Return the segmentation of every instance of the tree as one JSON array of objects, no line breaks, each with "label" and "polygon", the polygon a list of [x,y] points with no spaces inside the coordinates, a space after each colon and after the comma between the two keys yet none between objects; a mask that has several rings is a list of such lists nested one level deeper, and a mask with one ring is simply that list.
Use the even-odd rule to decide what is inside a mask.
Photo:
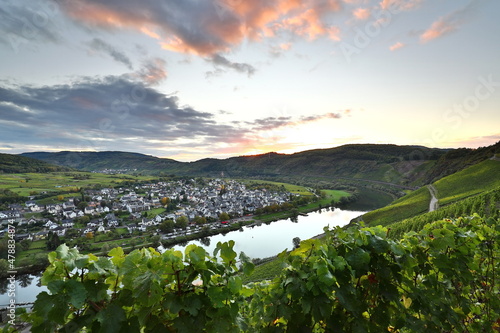
[{"label": "tree", "polygon": [[62,201],[66,200],[65,199],[63,195],[58,195],[57,198],[57,200]]},{"label": "tree", "polygon": [[164,233],[171,233],[173,230],[175,226],[175,222],[172,220],[165,220],[159,225],[159,229]]},{"label": "tree", "polygon": [[185,215],[178,217],[176,220],[176,226],[177,228],[186,229],[186,228],[188,224],[188,219]]},{"label": "tree", "polygon": [[198,225],[203,225],[207,223],[207,219],[204,217],[199,216],[195,216],[194,220],[193,221]]},{"label": "tree", "polygon": [[104,243],[101,248],[101,251],[105,253],[107,253],[110,249],[110,245],[108,243]]},{"label": "tree", "polygon": [[31,242],[29,239],[25,239],[23,240],[19,243],[22,250],[25,251],[29,249]]},{"label": "tree", "polygon": [[222,221],[226,221],[230,219],[229,215],[225,212],[222,212],[219,216],[219,220]]},{"label": "tree", "polygon": [[9,264],[7,260],[5,259],[0,259],[0,276],[2,276],[6,275],[8,270],[9,270]]},{"label": "tree", "polygon": [[299,237],[294,237],[292,241],[294,246],[294,249],[296,249],[300,246],[301,240]]},{"label": "tree", "polygon": [[152,244],[152,246],[156,248],[156,247],[160,246],[161,242],[160,244],[161,237],[158,235],[153,235],[155,236],[151,236],[150,240]]},{"label": "tree", "polygon": [[77,208],[80,210],[84,210],[88,205],[89,204],[85,201],[82,201],[78,203]]},{"label": "tree", "polygon": [[89,240],[94,238],[94,234],[91,230],[89,233],[88,231],[85,235],[86,239],[90,239]]},{"label": "tree", "polygon": [[169,204],[170,203],[170,199],[166,197],[162,197],[160,201],[163,206],[165,206]]},{"label": "tree", "polygon": [[62,243],[57,233],[55,233],[51,231],[49,231],[47,237],[46,246],[49,251],[53,251],[54,250]]}]

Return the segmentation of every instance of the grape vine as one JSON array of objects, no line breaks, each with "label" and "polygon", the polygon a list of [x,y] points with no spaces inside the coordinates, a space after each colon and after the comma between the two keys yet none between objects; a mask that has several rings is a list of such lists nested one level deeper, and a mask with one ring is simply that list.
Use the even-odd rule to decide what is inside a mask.
[{"label": "grape vine", "polygon": [[243,254],[238,257],[233,249],[234,242],[219,243],[212,256],[202,248],[194,245],[188,246],[184,252],[170,250],[160,253],[151,248],[136,250],[127,255],[119,248],[112,249],[106,257],[84,255],[63,245],[49,255],[50,265],[43,274],[42,282],[50,291],[39,294],[29,317],[33,332],[331,332],[491,332],[500,330],[500,264],[500,220],[491,218],[486,219],[476,216],[443,220],[426,225],[420,232],[410,232],[397,240],[387,238],[388,229],[380,226],[329,230],[324,240],[305,240],[295,251],[280,253],[284,263],[282,272],[275,280],[243,285],[240,277],[251,272],[254,264]]}]

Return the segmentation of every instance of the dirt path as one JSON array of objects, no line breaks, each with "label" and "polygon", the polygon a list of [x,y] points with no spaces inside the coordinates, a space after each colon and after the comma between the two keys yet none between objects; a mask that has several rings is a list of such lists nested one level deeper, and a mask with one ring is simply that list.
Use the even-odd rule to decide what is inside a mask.
[{"label": "dirt path", "polygon": [[431,212],[436,210],[440,207],[438,206],[437,189],[432,185],[428,185],[428,188],[431,195],[431,198],[429,208],[429,212]]},{"label": "dirt path", "polygon": [[494,156],[489,159],[492,160],[500,161],[500,157],[497,157],[495,154]]}]

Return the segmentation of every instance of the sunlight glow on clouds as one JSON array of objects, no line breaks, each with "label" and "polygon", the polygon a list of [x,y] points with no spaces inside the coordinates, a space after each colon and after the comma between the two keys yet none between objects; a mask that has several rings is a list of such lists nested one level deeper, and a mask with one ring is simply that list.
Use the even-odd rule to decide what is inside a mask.
[{"label": "sunlight glow on clouds", "polygon": [[[0,89],[0,150],[14,153],[37,150],[125,150],[188,160],[273,151],[287,152],[352,143],[424,144],[434,146],[481,145],[498,139],[500,92],[500,69],[498,62],[500,35],[492,32],[500,30],[499,3],[495,1],[458,0],[447,1],[401,0],[110,0],[39,1],[21,0],[0,0],[0,55],[2,62]],[[478,77],[489,78],[488,97],[477,101],[473,112],[456,111],[451,118],[460,120],[460,128],[453,128],[446,139],[436,140],[430,133],[429,126],[446,129],[457,122],[447,121],[447,112],[472,101]],[[350,45],[350,54],[341,48]]]}]

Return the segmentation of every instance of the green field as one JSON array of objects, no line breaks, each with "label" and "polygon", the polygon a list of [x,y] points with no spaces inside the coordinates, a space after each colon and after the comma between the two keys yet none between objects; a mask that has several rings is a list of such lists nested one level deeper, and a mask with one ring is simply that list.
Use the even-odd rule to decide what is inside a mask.
[{"label": "green field", "polygon": [[[154,177],[146,176],[116,175],[108,175],[96,173],[80,172],[60,172],[56,173],[43,173],[0,174],[0,188],[4,189],[8,189],[22,196],[28,196],[32,192],[53,192],[57,193],[61,192],[76,193],[80,187],[92,187],[96,185],[105,186],[115,186],[124,182],[147,181],[155,179]],[[82,179],[87,177],[89,179]]]},{"label": "green field", "polygon": [[[436,187],[440,206],[444,206],[463,199],[469,197],[500,187],[500,161],[487,160],[436,181],[433,185]],[[363,217],[364,222],[371,225],[386,225],[419,215],[428,211],[431,196],[427,187],[423,187],[395,201],[391,204],[387,206],[365,214]]]},{"label": "green field", "polygon": [[461,199],[475,195],[488,190],[494,189],[500,186],[500,162],[493,160],[487,160],[456,173],[436,181],[434,184],[438,192],[439,204],[444,205],[457,201]]},{"label": "green field", "polygon": [[252,282],[267,280],[271,280],[277,276],[281,273],[283,269],[282,265],[283,261],[277,258],[260,265],[255,266],[255,268],[251,275],[247,276],[242,276],[242,282],[245,284]]},{"label": "green field", "polygon": [[279,182],[260,180],[256,180],[238,179],[239,182],[246,184],[269,184],[279,186],[284,186],[287,192],[303,195],[313,195],[306,187],[292,184]]},{"label": "green field", "polygon": [[431,196],[427,187],[423,187],[397,200],[385,207],[370,212],[363,215],[363,221],[367,224],[374,226],[375,225],[387,225],[428,211]]}]

